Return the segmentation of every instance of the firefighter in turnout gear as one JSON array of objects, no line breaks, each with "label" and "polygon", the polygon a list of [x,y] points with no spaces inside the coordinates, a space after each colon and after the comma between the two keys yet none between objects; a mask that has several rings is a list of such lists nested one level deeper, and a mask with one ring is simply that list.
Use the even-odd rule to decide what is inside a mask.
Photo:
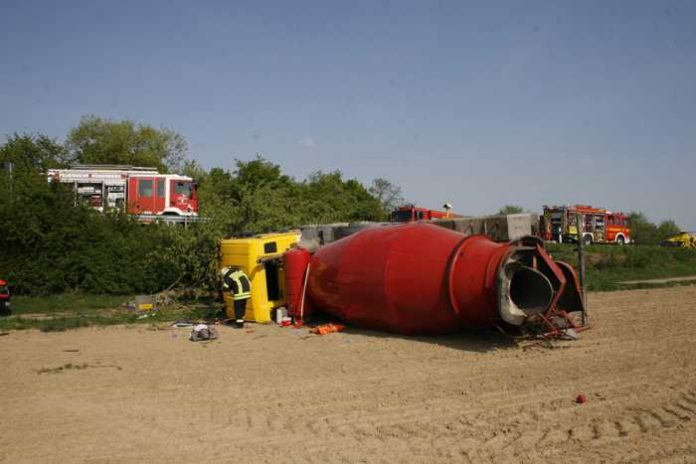
[{"label": "firefighter in turnout gear", "polygon": [[247,275],[239,269],[226,267],[221,270],[221,274],[223,286],[223,290],[231,292],[234,303],[235,328],[243,328],[247,301],[251,296],[251,284]]}]

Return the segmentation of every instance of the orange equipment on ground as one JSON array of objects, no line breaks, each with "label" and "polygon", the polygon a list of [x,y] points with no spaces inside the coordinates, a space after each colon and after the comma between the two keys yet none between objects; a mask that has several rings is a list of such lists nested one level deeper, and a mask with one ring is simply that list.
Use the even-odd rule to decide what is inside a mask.
[{"label": "orange equipment on ground", "polygon": [[311,330],[312,333],[319,335],[325,335],[331,333],[340,332],[345,330],[346,326],[341,324],[336,324],[330,323],[328,324],[320,325]]}]

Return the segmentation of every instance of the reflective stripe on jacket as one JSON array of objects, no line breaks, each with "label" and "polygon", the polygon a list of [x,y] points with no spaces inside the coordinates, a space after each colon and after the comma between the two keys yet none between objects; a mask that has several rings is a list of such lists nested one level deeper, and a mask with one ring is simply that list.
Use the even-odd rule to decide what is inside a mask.
[{"label": "reflective stripe on jacket", "polygon": [[251,295],[251,287],[250,280],[244,272],[240,270],[230,270],[223,279],[223,288],[232,292],[234,300],[248,299]]}]

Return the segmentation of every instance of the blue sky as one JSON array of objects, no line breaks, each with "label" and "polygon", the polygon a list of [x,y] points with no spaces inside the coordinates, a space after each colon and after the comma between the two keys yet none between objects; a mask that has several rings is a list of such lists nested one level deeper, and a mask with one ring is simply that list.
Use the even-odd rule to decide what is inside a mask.
[{"label": "blue sky", "polygon": [[644,211],[654,222],[673,217],[682,227],[696,230],[696,2],[620,1],[518,1],[502,2],[426,1],[160,2],[136,1],[42,2],[0,1],[0,136],[16,132],[42,132],[61,139],[85,114],[143,122],[176,130],[188,139],[192,156],[204,166],[232,168],[235,159],[251,159],[258,151],[297,179],[315,170],[339,170],[366,183],[382,176],[401,186],[406,199],[433,208],[449,200],[461,214],[488,213],[509,202],[537,212],[547,203],[587,203],[612,209]]}]

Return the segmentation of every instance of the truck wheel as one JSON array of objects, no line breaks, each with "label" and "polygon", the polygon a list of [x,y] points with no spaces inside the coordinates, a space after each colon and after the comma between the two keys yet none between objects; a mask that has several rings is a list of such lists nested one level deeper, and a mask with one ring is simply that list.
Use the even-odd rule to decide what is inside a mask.
[{"label": "truck wheel", "polygon": [[593,242],[592,236],[590,235],[586,235],[583,237],[583,241],[584,245],[591,245]]},{"label": "truck wheel", "polygon": [[616,243],[620,246],[626,245],[625,244],[625,239],[623,235],[619,235],[616,239]]}]

